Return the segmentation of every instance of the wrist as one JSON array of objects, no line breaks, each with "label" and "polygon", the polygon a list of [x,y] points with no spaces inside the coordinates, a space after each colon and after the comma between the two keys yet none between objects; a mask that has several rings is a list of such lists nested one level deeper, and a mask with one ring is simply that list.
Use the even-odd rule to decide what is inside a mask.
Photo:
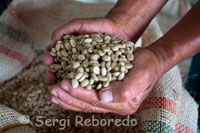
[{"label": "wrist", "polygon": [[132,41],[136,42],[137,40],[142,34],[149,23],[160,9],[167,1],[168,0],[118,0],[117,4],[111,10],[106,17],[112,19],[114,22],[118,24],[120,28]]},{"label": "wrist", "polygon": [[169,53],[163,46],[162,48],[162,43],[157,41],[151,45],[146,48],[151,51],[157,63],[156,64],[158,67],[158,69],[157,69],[161,75],[162,75],[168,71],[168,70],[172,68],[175,61],[174,55],[173,53]]},{"label": "wrist", "polygon": [[133,17],[133,16],[128,13],[124,12],[126,11],[115,10],[111,10],[106,17],[107,18],[111,20],[117,25],[118,29],[124,33],[127,38],[125,38],[134,42],[136,42],[139,37],[141,34],[141,32],[143,29],[141,25],[142,23],[142,18],[141,18],[138,16]]}]

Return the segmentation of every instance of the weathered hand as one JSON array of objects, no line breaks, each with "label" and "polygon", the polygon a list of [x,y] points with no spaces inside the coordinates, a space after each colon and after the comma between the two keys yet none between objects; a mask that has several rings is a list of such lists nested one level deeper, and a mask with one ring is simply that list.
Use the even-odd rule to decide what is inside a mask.
[{"label": "weathered hand", "polygon": [[112,82],[110,86],[106,88],[104,88],[98,92],[94,90],[87,90],[83,88],[79,87],[75,89],[72,87],[69,80],[64,80],[59,84],[53,86],[51,90],[52,97],[52,101],[60,105],[64,108],[70,110],[82,112],[87,112],[106,113],[110,112],[124,115],[127,114],[133,114],[139,107],[154,85],[161,75],[162,70],[161,69],[160,60],[151,50],[147,49],[139,49],[135,54],[135,59],[132,63],[134,67],[130,70],[126,76],[123,81],[118,81]]},{"label": "weathered hand", "polygon": [[[138,108],[144,99],[148,94],[152,88],[155,83],[161,75],[160,66],[160,61],[154,53],[147,48],[145,49],[139,49],[135,54],[135,58],[133,62],[133,67],[126,76],[123,81],[116,81],[111,83],[109,87],[101,89],[98,93],[96,90],[87,90],[80,87],[73,89],[69,80],[64,80],[59,84],[54,85],[51,89],[52,101],[60,105],[64,108],[70,110],[82,112],[87,112],[106,113],[110,112],[120,114],[131,114],[135,112]],[[125,31],[123,27],[127,27],[117,23],[114,19],[104,18],[97,18],[93,19],[77,19],[70,22],[54,31],[52,37],[52,44],[48,48],[48,50],[53,47],[53,46],[57,40],[61,40],[64,35],[69,34],[78,34],[103,33],[107,33],[124,38],[130,40],[135,37],[130,33],[132,32]],[[45,58],[44,63],[48,66],[53,63],[53,58],[49,55]],[[55,75],[49,71],[47,74],[47,79],[52,81],[56,81]]]},{"label": "weathered hand", "polygon": [[72,34],[74,35],[79,34],[77,35],[83,34],[100,33],[106,33],[120,37],[124,38],[125,39],[131,40],[132,35],[130,33],[128,36],[124,30],[122,30],[123,25],[118,24],[114,19],[108,18],[88,18],[90,19],[85,18],[83,19],[76,19],[62,26],[54,31],[52,35],[52,43],[48,48],[48,49],[52,47],[55,43],[56,41],[61,40],[63,36],[67,34]]},{"label": "weathered hand", "polygon": [[[52,45],[51,43],[47,49],[48,50],[49,50],[54,46],[56,41],[61,40],[64,35],[69,34],[83,34],[100,33],[106,33],[120,37],[124,38],[125,39],[131,40],[131,38],[135,35],[128,34],[127,36],[127,32],[121,30],[123,26],[118,24],[117,22],[112,19],[106,18],[92,18],[90,19],[76,19],[62,26],[54,31],[52,35]],[[53,57],[52,57],[49,55],[47,55],[44,60],[44,64],[48,66],[53,63]],[[56,81],[55,75],[53,73],[49,72],[48,71],[46,76],[48,80],[52,81]]]}]

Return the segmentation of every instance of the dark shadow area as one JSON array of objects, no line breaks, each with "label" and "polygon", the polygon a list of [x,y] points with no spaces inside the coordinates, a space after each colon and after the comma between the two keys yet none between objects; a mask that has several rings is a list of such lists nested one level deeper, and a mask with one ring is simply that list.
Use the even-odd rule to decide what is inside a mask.
[{"label": "dark shadow area", "polygon": [[8,6],[12,0],[0,0],[0,16],[3,12]]}]

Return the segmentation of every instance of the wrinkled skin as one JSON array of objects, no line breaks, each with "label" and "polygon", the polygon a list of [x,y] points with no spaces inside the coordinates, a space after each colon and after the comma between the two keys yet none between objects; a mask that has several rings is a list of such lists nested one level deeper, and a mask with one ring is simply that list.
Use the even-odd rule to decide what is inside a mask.
[{"label": "wrinkled skin", "polygon": [[[79,87],[75,89],[71,86],[70,80],[64,80],[59,84],[57,84],[51,87],[52,101],[57,104],[68,110],[71,110],[81,112],[114,113],[123,115],[132,114],[138,109],[140,105],[151,90],[156,82],[162,74],[161,67],[162,62],[160,58],[153,52],[150,49],[147,48],[143,49],[138,49],[135,53],[135,58],[132,63],[133,67],[126,76],[123,81],[116,81],[112,82],[110,86],[106,88],[101,89],[99,92],[95,90],[87,90],[83,88]],[[52,37],[52,44],[46,49],[50,50],[57,40],[62,39],[63,35],[68,34],[79,34],[102,33],[108,33],[112,35],[118,36],[130,40],[135,36],[128,33],[129,36],[127,36],[127,32],[120,30],[120,26],[110,19],[106,18],[97,18],[95,19],[78,19],[70,22],[54,31]],[[53,63],[53,58],[48,54],[44,60],[44,64],[48,66]],[[46,76],[48,80],[52,81],[56,81],[55,75],[49,71]]]}]

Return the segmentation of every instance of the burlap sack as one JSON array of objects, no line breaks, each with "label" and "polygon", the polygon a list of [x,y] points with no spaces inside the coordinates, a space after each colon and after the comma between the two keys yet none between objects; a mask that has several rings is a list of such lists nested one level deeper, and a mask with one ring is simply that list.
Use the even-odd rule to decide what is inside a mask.
[{"label": "burlap sack", "polygon": [[83,4],[78,2],[74,2],[71,0],[61,1],[63,0],[41,0],[37,1],[31,0],[14,0],[0,18],[0,62],[1,60],[0,69],[0,83],[9,79],[16,75],[18,73],[31,62],[35,55],[34,51],[38,49],[43,49],[50,44],[50,37],[54,29],[59,26],[64,24],[69,21],[75,18],[87,18],[100,16],[104,16],[114,4],[110,3],[107,3],[105,8],[103,5],[105,5],[104,3],[100,4],[94,4],[88,8],[88,4]]},{"label": "burlap sack", "polygon": [[0,132],[7,133],[36,133],[31,122],[30,122],[28,118],[20,114],[14,110],[5,106],[0,104]]},{"label": "burlap sack", "polygon": [[[136,128],[145,132],[196,132],[197,128],[197,105],[194,101],[189,95],[182,87],[182,83],[180,74],[178,68],[174,67],[161,78],[147,98],[143,103],[139,109],[135,114],[140,120]],[[53,0],[36,0],[14,0],[9,8],[17,9],[13,11],[15,18],[19,18],[16,20],[22,22],[23,27],[26,31],[27,37],[29,36],[34,43],[34,47],[37,49],[42,49],[49,44],[50,36],[54,28],[63,24],[74,18],[78,18],[83,17],[83,18],[104,16],[114,4],[110,3],[92,4],[84,4],[76,2],[69,0],[64,1],[60,0],[55,1]],[[155,19],[150,24],[142,37],[143,46],[147,46],[157,39],[163,35]],[[7,10],[2,17],[8,16],[13,17]],[[6,57],[4,53],[3,58],[10,58],[10,56]],[[7,21],[1,17],[0,20]],[[12,48],[14,46],[8,46],[8,48]],[[21,53],[25,52],[22,49]],[[4,75],[8,75],[3,71],[4,74]],[[0,70],[6,68],[2,67]],[[21,47],[26,45],[21,45]],[[16,65],[16,70],[18,66]],[[20,66],[20,71],[22,68]],[[2,58],[2,61],[7,62],[3,60]],[[4,78],[2,81],[6,79]]]},{"label": "burlap sack", "polygon": [[4,12],[0,18],[0,62],[1,60],[0,67],[0,83],[4,81],[13,77],[31,62],[34,56],[34,50],[35,48],[32,41],[27,33],[25,26],[21,20],[20,21],[15,11],[15,7],[11,4],[8,9]]},{"label": "burlap sack", "polygon": [[[197,132],[198,108],[198,106],[191,96],[188,93],[182,86],[182,82],[181,77],[179,70],[177,66],[176,66],[170,70],[162,76],[162,77],[154,87],[139,109],[138,112],[141,118],[143,131],[158,132]],[[162,33],[155,19],[154,19],[146,30],[142,37],[143,39],[143,47],[145,47],[149,45],[156,40],[162,36]]]}]

